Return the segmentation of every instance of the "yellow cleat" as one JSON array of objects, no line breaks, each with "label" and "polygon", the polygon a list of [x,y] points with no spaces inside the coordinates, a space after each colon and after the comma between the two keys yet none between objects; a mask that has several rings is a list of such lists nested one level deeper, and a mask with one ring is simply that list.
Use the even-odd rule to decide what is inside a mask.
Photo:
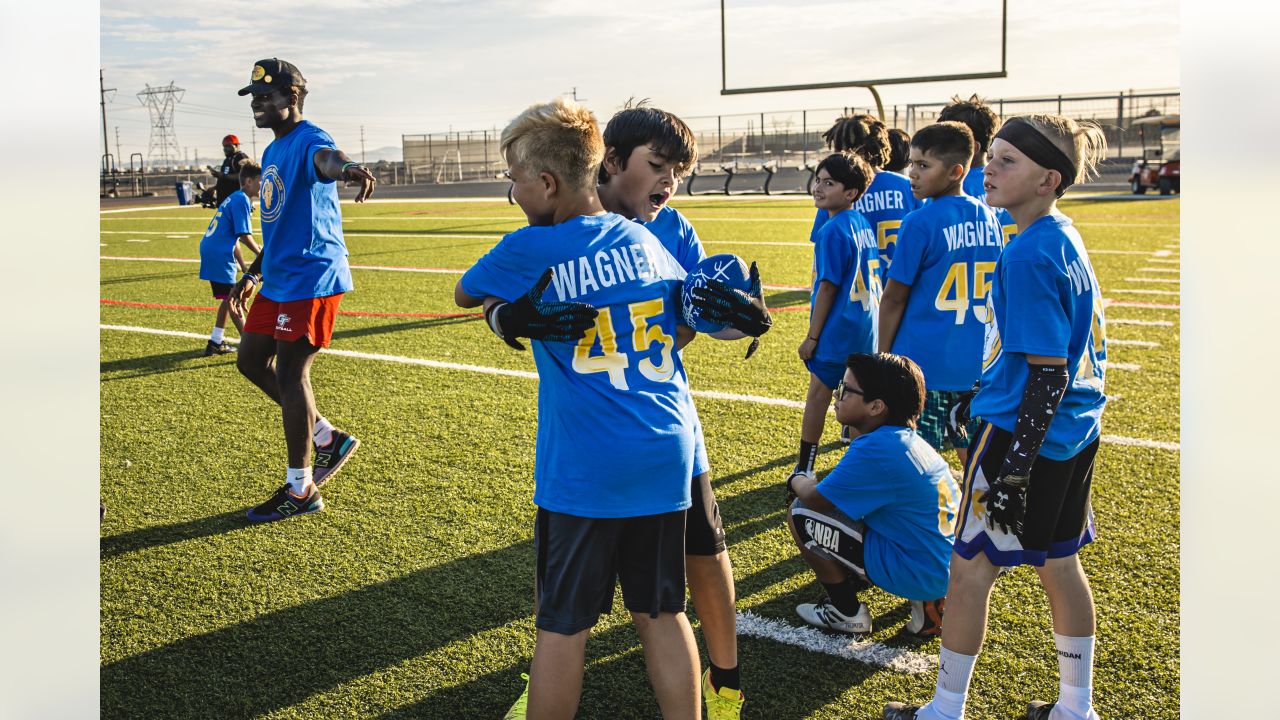
[{"label": "yellow cleat", "polygon": [[529,690],[528,683],[529,678],[528,674],[522,674],[521,677],[526,683],[525,688],[521,695],[504,716],[502,720],[525,720],[526,716]]},{"label": "yellow cleat", "polygon": [[708,720],[739,720],[742,708],[745,702],[745,695],[739,690],[725,688],[715,689],[710,680],[710,668],[703,673],[702,680],[703,697],[706,707]]}]

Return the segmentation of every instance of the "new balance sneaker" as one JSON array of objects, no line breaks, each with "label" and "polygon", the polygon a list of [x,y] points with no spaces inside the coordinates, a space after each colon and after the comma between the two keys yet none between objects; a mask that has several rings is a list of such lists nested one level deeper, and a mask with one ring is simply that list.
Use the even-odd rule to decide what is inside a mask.
[{"label": "new balance sneaker", "polygon": [[915,705],[908,705],[898,702],[890,702],[884,707],[882,720],[915,720],[917,717],[917,711],[921,709],[921,706]]},{"label": "new balance sneaker", "polygon": [[360,445],[360,440],[350,434],[335,428],[332,432],[331,442],[323,447],[316,447],[313,460],[312,476],[314,482],[317,487],[321,486],[330,478],[335,475]]},{"label": "new balance sneaker", "polygon": [[818,604],[807,603],[796,606],[796,610],[800,617],[808,623],[815,626],[840,632],[857,635],[869,634],[872,630],[872,621],[868,606],[864,603],[860,603],[857,611],[853,617],[842,614],[831,602],[828,598],[823,598]]},{"label": "new balance sneaker", "polygon": [[520,675],[525,682],[525,688],[521,695],[504,716],[502,720],[522,720],[526,719],[529,685],[528,687],[529,676],[526,674]]},{"label": "new balance sneaker", "polygon": [[745,702],[745,696],[740,690],[728,688],[715,689],[711,682],[709,667],[702,676],[702,693],[707,713],[708,720],[739,720],[742,708]]},{"label": "new balance sneaker", "polygon": [[945,598],[931,601],[910,601],[911,609],[911,617],[905,628],[907,632],[918,637],[930,637],[940,635],[945,605]]},{"label": "new balance sneaker", "polygon": [[229,345],[224,341],[219,343],[215,343],[211,340],[207,342],[203,355],[206,356],[227,354],[236,352],[235,348]]},{"label": "new balance sneaker", "polygon": [[313,482],[309,487],[309,493],[303,497],[298,497],[291,492],[288,483],[283,484],[269,500],[247,511],[247,516],[250,522],[258,523],[275,521],[291,517],[313,513],[321,510],[325,506],[318,490]]}]

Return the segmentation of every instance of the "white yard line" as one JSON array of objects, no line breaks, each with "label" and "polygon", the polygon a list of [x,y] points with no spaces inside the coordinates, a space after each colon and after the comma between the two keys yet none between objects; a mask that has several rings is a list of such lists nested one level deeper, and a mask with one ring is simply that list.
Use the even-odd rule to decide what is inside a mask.
[{"label": "white yard line", "polygon": [[1108,361],[1106,364],[1106,369],[1111,370],[1133,371],[1135,372],[1141,370],[1141,365],[1130,363],[1116,363]]},{"label": "white yard line", "polygon": [[1180,264],[1180,259],[1170,259],[1156,258],[1152,258],[1149,262],[1157,263],[1176,264]]},{"label": "white yard line", "polygon": [[150,241],[147,239],[134,238],[130,238],[125,241],[131,243],[146,243]]},{"label": "white yard line", "polygon": [[1146,267],[1138,268],[1139,272],[1175,273],[1180,274],[1180,268],[1164,268]]},{"label": "white yard line", "polygon": [[1171,321],[1157,320],[1146,320],[1123,318],[1115,318],[1109,317],[1105,319],[1108,326],[1113,324],[1124,325],[1151,326],[1158,327],[1171,327],[1175,324]]},{"label": "white yard line", "polygon": [[1171,251],[1166,249],[1153,252],[1152,255],[1153,258],[1167,258],[1173,254]]},{"label": "white yard line", "polygon": [[1138,308],[1145,309],[1176,310],[1180,312],[1180,305],[1163,304],[1139,302],[1127,302],[1123,301],[1107,300],[1106,307]]},{"label": "white yard line", "polygon": [[1180,443],[1175,443],[1110,435],[1102,435],[1101,440],[1105,443],[1137,447],[1142,447],[1180,452]]},{"label": "white yard line", "polygon": [[1124,281],[1135,282],[1157,283],[1174,284],[1180,284],[1180,279],[1168,278],[1158,278],[1136,277],[1125,277]]},{"label": "white yard line", "polygon": [[1151,295],[1180,296],[1180,291],[1156,290],[1133,288],[1109,288],[1110,292]]},{"label": "white yard line", "polygon": [[[319,351],[326,354],[362,359],[374,360],[442,369],[467,371],[485,374],[537,379],[535,372],[490,367],[374,353],[366,353],[326,348]],[[735,401],[802,409],[802,401],[711,391],[693,390],[692,395],[711,399]],[[208,334],[132,326],[100,324],[100,330],[107,330],[187,338],[199,340],[208,340]],[[1178,450],[1177,444],[1118,436],[1104,436],[1104,441],[1120,444]],[[1137,370],[1140,366],[1108,363],[1107,367],[1111,369]],[[226,342],[234,344],[239,340],[228,336]]]},{"label": "white yard line", "polygon": [[[1107,345],[1130,346],[1148,348],[1154,348],[1159,347],[1159,343],[1152,341],[1135,340],[1112,338],[1106,338]],[[1107,320],[1109,325],[1111,320]]]},{"label": "white yard line", "polygon": [[861,642],[849,636],[838,637],[807,626],[795,626],[781,620],[759,616],[750,611],[741,611],[737,613],[736,626],[738,635],[765,638],[814,652],[822,653],[848,660],[853,660],[910,674],[927,674],[937,670],[937,657],[887,645],[877,642]]}]

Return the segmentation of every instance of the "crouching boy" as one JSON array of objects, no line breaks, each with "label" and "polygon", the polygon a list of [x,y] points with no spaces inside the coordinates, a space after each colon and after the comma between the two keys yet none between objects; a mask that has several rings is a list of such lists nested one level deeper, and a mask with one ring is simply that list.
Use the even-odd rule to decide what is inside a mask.
[{"label": "crouching boy", "polygon": [[915,428],[925,400],[924,378],[918,366],[906,357],[885,353],[848,355],[845,374],[835,392],[836,418],[859,433],[833,471],[819,483],[803,475],[792,475],[787,489],[797,497],[789,510],[789,526],[798,549],[829,595],[822,602],[797,605],[797,613],[808,623],[826,629],[860,635],[873,631],[869,607],[859,599],[859,592],[874,586],[911,600],[912,616],[906,631],[920,636],[939,635],[948,578],[958,500],[957,486],[945,460],[918,435]]}]

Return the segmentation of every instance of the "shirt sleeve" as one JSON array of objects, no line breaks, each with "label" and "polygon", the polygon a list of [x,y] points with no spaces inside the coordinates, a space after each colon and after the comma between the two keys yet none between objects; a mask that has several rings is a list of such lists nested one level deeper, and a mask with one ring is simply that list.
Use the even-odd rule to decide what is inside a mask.
[{"label": "shirt sleeve", "polygon": [[888,279],[910,286],[916,284],[924,259],[924,255],[928,245],[928,224],[921,221],[920,217],[913,213],[904,218],[898,234],[892,262],[889,267]]},{"label": "shirt sleeve", "polygon": [[852,240],[842,233],[832,231],[837,229],[835,225],[826,226],[818,233],[815,245],[815,288],[818,282],[825,280],[843,288],[843,281],[848,273],[852,257]]},{"label": "shirt sleeve", "polygon": [[705,250],[700,239],[692,225],[681,215],[681,228],[685,246],[681,256],[678,260],[680,264],[687,272],[707,257]]},{"label": "shirt sleeve", "polygon": [[537,280],[546,266],[538,266],[538,276],[529,277],[530,268],[535,266],[531,259],[516,251],[521,242],[517,232],[504,237],[498,244],[483,256],[462,276],[460,283],[464,292],[474,298],[499,297],[510,302],[526,292]]},{"label": "shirt sleeve", "polygon": [[229,209],[232,211],[232,224],[233,234],[238,237],[241,235],[252,234],[252,229],[250,221],[250,201],[247,195],[240,194]]},{"label": "shirt sleeve", "polygon": [[306,170],[310,184],[335,182],[335,180],[319,174],[316,170],[315,157],[316,152],[321,149],[336,149],[336,145],[331,137],[322,130],[311,134],[307,139],[307,145],[305,150],[306,164]]},{"label": "shirt sleeve", "polygon": [[848,449],[835,468],[816,487],[817,491],[840,510],[853,519],[862,519],[892,502],[896,496],[898,483],[892,473],[885,471],[884,465],[877,456],[876,449],[868,439],[863,441],[864,447],[860,448],[857,441]]},{"label": "shirt sleeve", "polygon": [[1018,260],[1003,264],[1006,305],[1009,309],[1000,328],[1000,336],[1003,349],[1009,352],[1067,358],[1070,338],[1070,321],[1063,303],[1059,283],[1067,278],[1052,263],[1040,260]]}]

